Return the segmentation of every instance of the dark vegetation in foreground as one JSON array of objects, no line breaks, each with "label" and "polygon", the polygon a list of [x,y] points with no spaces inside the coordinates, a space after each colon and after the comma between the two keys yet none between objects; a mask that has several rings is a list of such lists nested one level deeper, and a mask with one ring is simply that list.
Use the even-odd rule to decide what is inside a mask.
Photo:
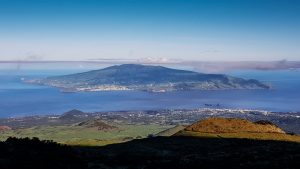
[{"label": "dark vegetation in foreground", "polygon": [[13,169],[17,168],[20,169],[24,168],[41,169],[58,169],[62,168],[69,169],[69,168],[76,169],[86,168],[86,165],[81,158],[74,148],[56,143],[51,141],[41,141],[37,138],[30,139],[28,138],[19,139],[15,138],[9,138],[4,142],[0,142],[0,169]]},{"label": "dark vegetation in foreground", "polygon": [[185,137],[174,136],[172,137],[156,137],[144,139],[139,139],[124,143],[98,147],[68,146],[62,145],[49,141],[39,141],[37,138],[33,139],[23,139],[9,138],[4,142],[0,142],[0,169],[26,168],[61,169],[78,168],[82,169],[89,168],[106,168],[151,169],[175,169],[212,168],[216,169],[221,168],[239,168],[248,169],[270,168],[274,169],[293,168],[298,168],[300,165],[300,144],[294,142],[272,141],[268,141],[244,139],[236,139]]}]

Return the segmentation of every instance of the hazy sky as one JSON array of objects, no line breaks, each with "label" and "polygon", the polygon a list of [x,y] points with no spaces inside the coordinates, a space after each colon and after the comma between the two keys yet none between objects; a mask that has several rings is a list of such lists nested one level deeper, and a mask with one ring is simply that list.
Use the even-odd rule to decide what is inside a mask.
[{"label": "hazy sky", "polygon": [[0,60],[85,60],[101,58],[112,59],[124,59],[159,58],[189,60],[229,61],[236,60],[279,60],[283,59],[294,60],[300,60],[300,1],[296,0],[208,0],[204,1],[198,0],[0,0]]}]

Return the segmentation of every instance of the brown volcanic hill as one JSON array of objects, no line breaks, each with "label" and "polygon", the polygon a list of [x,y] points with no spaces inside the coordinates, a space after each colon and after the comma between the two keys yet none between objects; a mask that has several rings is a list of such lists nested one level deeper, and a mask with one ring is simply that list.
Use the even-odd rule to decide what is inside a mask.
[{"label": "brown volcanic hill", "polygon": [[278,133],[285,134],[285,132],[277,126],[274,124],[268,121],[264,121],[252,122],[244,119],[228,118],[210,118],[208,119],[202,120],[191,125],[186,128],[185,127],[185,131],[189,131],[207,133],[239,133],[243,132],[254,133]]},{"label": "brown volcanic hill", "polygon": [[99,119],[94,119],[96,120],[90,120],[83,122],[79,123],[78,126],[83,126],[89,128],[98,128],[98,130],[107,130],[118,129],[116,128],[118,127],[107,124]]},{"label": "brown volcanic hill", "polygon": [[0,126],[0,131],[9,130],[11,130],[11,127],[7,126]]},{"label": "brown volcanic hill", "polygon": [[274,124],[268,121],[262,121],[252,122],[244,119],[226,118],[209,118],[195,123],[176,133],[172,136],[180,136],[214,138],[241,138],[245,139],[264,140],[268,140],[287,141],[296,142],[300,143],[300,136],[287,134],[284,131]]}]

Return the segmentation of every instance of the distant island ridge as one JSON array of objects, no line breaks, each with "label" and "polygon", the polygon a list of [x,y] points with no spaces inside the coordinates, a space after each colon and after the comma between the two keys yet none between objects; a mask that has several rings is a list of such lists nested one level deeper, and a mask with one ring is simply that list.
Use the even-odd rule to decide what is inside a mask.
[{"label": "distant island ridge", "polygon": [[39,79],[25,80],[25,82],[56,87],[60,88],[63,92],[92,91],[101,91],[124,90],[136,90],[154,92],[183,91],[186,90],[215,90],[238,89],[267,89],[271,88],[267,85],[254,79],[246,79],[234,77],[222,74],[207,74],[184,70],[173,69],[161,66],[144,65],[136,64],[123,64],[107,67],[107,68],[80,73],[60,76],[55,76]]}]

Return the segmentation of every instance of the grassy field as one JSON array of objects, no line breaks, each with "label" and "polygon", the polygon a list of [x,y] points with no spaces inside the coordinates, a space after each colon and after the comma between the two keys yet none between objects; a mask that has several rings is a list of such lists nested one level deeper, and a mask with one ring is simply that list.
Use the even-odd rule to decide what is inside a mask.
[{"label": "grassy field", "polygon": [[119,124],[117,129],[106,131],[102,131],[95,128],[88,128],[80,126],[41,126],[23,129],[10,130],[2,131],[0,133],[0,140],[5,140],[9,137],[15,137],[22,138],[27,137],[31,138],[33,137],[37,137],[42,140],[52,140],[56,142],[65,144],[74,145],[105,145],[114,143],[118,143],[134,139],[135,138],[144,138],[151,134],[155,134],[173,126],[165,126],[153,124],[145,125],[135,125]]}]

